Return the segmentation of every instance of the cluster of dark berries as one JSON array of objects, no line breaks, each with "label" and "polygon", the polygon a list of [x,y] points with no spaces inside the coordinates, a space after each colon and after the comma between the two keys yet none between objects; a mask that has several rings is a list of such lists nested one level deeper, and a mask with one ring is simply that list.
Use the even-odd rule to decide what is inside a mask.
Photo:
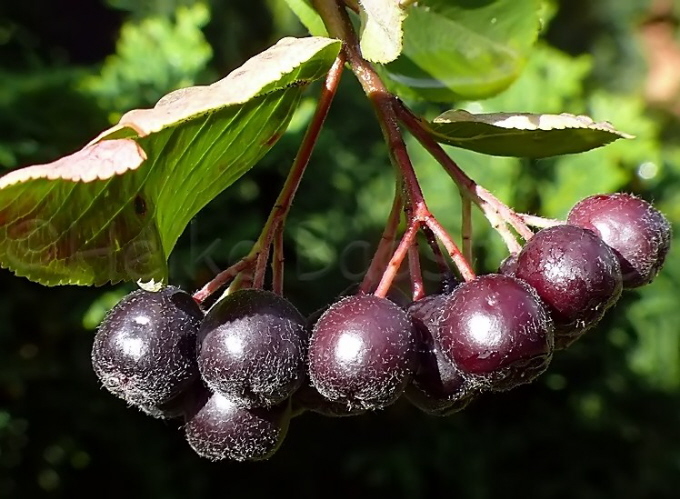
[{"label": "cluster of dark berries", "polygon": [[116,305],[103,321],[95,338],[92,353],[94,370],[107,389],[148,414],[160,418],[183,418],[186,440],[199,455],[212,459],[254,460],[267,458],[275,452],[286,434],[291,414],[290,397],[301,385],[305,377],[305,362],[309,340],[305,319],[287,300],[271,292],[253,289],[240,290],[220,300],[205,314],[189,294],[170,285],[157,293],[140,290],[133,292]]},{"label": "cluster of dark berries", "polygon": [[671,227],[667,219],[649,203],[631,195],[619,194],[591,196],[577,203],[570,211],[565,224],[541,230],[527,243],[519,254],[508,259],[501,268],[502,273],[516,277],[531,285],[535,289],[554,320],[556,348],[565,348],[598,322],[604,314],[618,299],[623,289],[636,288],[650,283],[658,273],[670,248]]},{"label": "cluster of dark berries", "polygon": [[650,283],[662,265],[669,248],[671,228],[666,219],[648,203],[630,195],[618,194],[588,197],[572,209],[565,224],[540,230],[518,254],[505,261],[498,273],[481,276],[405,306],[365,293],[345,297],[308,321],[286,299],[265,290],[245,289],[229,294],[204,313],[190,295],[172,286],[157,293],[136,291],[121,301],[104,320],[93,343],[93,368],[107,389],[156,418],[183,418],[186,440],[198,454],[210,459],[258,460],[270,457],[281,444],[292,416],[308,410],[330,416],[348,416],[386,407],[402,396],[428,414],[449,415],[465,407],[473,398],[488,390],[507,390],[533,380],[547,368],[554,350],[567,347],[601,319],[625,289]]}]

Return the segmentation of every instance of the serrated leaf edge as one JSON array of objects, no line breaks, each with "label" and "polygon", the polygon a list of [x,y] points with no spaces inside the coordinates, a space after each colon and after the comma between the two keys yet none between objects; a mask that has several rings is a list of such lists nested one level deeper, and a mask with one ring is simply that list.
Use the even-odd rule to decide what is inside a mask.
[{"label": "serrated leaf edge", "polygon": [[588,129],[606,132],[628,139],[632,139],[636,136],[616,130],[609,121],[596,122],[587,115],[576,115],[568,113],[554,114],[519,113],[493,113],[475,114],[464,110],[446,111],[432,121],[432,124],[475,123],[481,123],[500,128],[512,130],[546,131],[570,129]]}]

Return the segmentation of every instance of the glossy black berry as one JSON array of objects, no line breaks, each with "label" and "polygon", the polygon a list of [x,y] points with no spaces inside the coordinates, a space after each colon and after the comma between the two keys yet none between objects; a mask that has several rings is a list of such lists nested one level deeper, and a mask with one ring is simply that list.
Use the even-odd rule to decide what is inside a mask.
[{"label": "glossy black berry", "polygon": [[371,295],[357,295],[345,298],[331,306],[317,321],[312,335],[309,352],[309,373],[312,384],[320,394],[329,400],[346,404],[350,408],[356,406],[367,409],[381,408],[395,401],[403,391],[415,368],[415,341],[412,322],[403,309],[389,300]]},{"label": "glossy black berry", "polygon": [[612,248],[619,259],[624,288],[634,288],[650,283],[661,269],[670,247],[671,235],[671,226],[666,217],[649,203],[630,194],[618,193],[607,195],[597,195],[586,198],[575,205],[570,212],[567,219],[568,223],[592,230],[608,245]]},{"label": "glossy black berry", "polygon": [[[386,298],[405,310],[410,305],[410,301],[407,295],[399,289],[395,288],[391,288],[387,294]],[[307,321],[308,326],[311,330],[320,317],[329,309],[331,305],[327,305],[318,309],[308,316]],[[359,284],[353,284],[345,289],[341,294],[337,296],[334,302],[340,301],[344,298],[360,293]]]},{"label": "glossy black berry", "polygon": [[444,355],[436,337],[436,326],[438,319],[442,312],[442,306],[446,300],[447,295],[442,294],[428,296],[411,304],[408,310],[414,323],[416,335],[416,347],[418,358],[418,368],[405,392],[406,398],[414,405],[424,412],[434,415],[448,415],[464,408],[473,399],[477,392],[473,391],[471,385],[461,373],[451,360]]},{"label": "glossy black berry", "polygon": [[199,332],[198,345],[198,363],[202,377],[211,390],[236,400],[246,407],[259,407],[275,405],[290,397],[301,384],[305,375],[305,360],[308,343],[308,335],[305,319],[292,304],[282,297],[271,292],[257,289],[243,289],[223,298],[209,310]]},{"label": "glossy black berry", "polygon": [[97,376],[109,391],[153,416],[160,417],[175,415],[174,410],[167,409],[171,404],[198,376],[195,354],[196,334],[203,316],[202,312],[190,295],[175,287],[169,286],[158,292],[136,291],[123,298],[108,314],[100,325],[94,340],[92,351],[92,365]]},{"label": "glossy black berry", "polygon": [[273,455],[284,440],[290,420],[290,406],[288,402],[271,408],[244,408],[236,401],[218,393],[214,393],[205,402],[187,421],[184,428],[186,440],[198,455],[211,460],[233,459],[239,461],[267,459]]},{"label": "glossy black berry", "polygon": [[469,377],[483,387],[495,389],[507,389],[532,380],[546,369],[552,357],[554,342],[552,321],[536,293],[530,286],[516,278],[497,274],[490,274],[462,284],[441,304],[442,312],[437,323],[438,340],[443,352],[465,376]]}]

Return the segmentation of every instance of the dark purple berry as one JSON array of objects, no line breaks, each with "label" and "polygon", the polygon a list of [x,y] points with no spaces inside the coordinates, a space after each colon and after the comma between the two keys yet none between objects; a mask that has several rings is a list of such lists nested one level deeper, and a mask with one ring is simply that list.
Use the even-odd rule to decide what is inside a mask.
[{"label": "dark purple berry", "polygon": [[[386,298],[404,309],[408,307],[410,303],[409,297],[401,290],[397,288],[391,288],[387,294]],[[330,307],[330,305],[326,305],[311,313],[307,318],[307,325],[310,330],[313,329],[316,322]],[[338,295],[334,301],[337,302],[344,298],[358,294],[360,294],[360,285],[355,283],[346,288],[343,292]]]},{"label": "dark purple berry", "polygon": [[231,459],[239,461],[267,459],[273,455],[280,446],[286,435],[290,419],[290,404],[287,402],[271,408],[244,408],[236,401],[215,392],[207,400],[187,421],[184,428],[186,440],[196,453],[203,457],[215,461],[225,459]]},{"label": "dark purple berry", "polygon": [[282,297],[268,291],[256,289],[243,289],[223,298],[209,310],[199,331],[198,346],[198,363],[202,377],[211,390],[237,400],[246,407],[260,407],[278,404],[292,395],[301,384],[305,374],[305,359],[308,342],[308,334],[305,324],[305,320],[293,305]]},{"label": "dark purple berry", "polygon": [[408,311],[414,323],[417,341],[416,346],[418,357],[418,368],[405,392],[406,398],[414,405],[424,412],[434,415],[448,415],[464,408],[474,397],[476,393],[471,388],[470,384],[459,371],[450,359],[444,355],[436,338],[436,322],[442,310],[441,306],[446,300],[447,295],[442,294],[428,296],[411,304]]},{"label": "dark purple berry", "polygon": [[371,295],[357,295],[345,298],[331,306],[317,321],[312,335],[309,352],[309,371],[311,382],[321,395],[332,401],[344,403],[351,409],[355,406],[367,409],[381,408],[395,401],[403,391],[415,368],[414,335],[411,320],[403,309],[389,300]]},{"label": "dark purple berry", "polygon": [[499,273],[505,275],[514,276],[516,271],[518,256],[517,254],[511,254],[503,260],[499,266]]},{"label": "dark purple berry", "polygon": [[671,235],[671,225],[664,215],[647,202],[632,195],[623,193],[606,195],[597,195],[586,198],[575,205],[568,215],[567,222],[593,231],[608,245],[612,248],[619,259],[625,288],[635,288],[652,282],[663,264],[670,247]]},{"label": "dark purple berry", "polygon": [[417,323],[428,327],[433,324],[438,320],[438,316],[441,312],[441,307],[447,298],[460,283],[459,283],[448,292],[446,293],[428,295],[420,299],[409,304],[407,311],[411,318],[417,320]]},{"label": "dark purple berry", "polygon": [[175,287],[169,286],[158,292],[138,290],[123,298],[108,314],[102,322],[95,337],[92,350],[92,363],[95,373],[109,391],[153,416],[158,417],[174,416],[176,411],[167,409],[198,376],[195,353],[196,335],[204,314],[189,294]]},{"label": "dark purple berry", "polygon": [[481,386],[496,389],[508,389],[520,384],[530,382],[546,369],[552,357],[554,340],[552,321],[534,290],[524,282],[510,276],[490,274],[462,284],[442,304],[442,312],[437,323],[438,339],[443,352],[465,376],[469,376]]},{"label": "dark purple berry", "polygon": [[546,305],[555,323],[556,347],[563,348],[567,346],[600,320],[608,308],[618,300],[622,290],[621,272],[618,259],[611,249],[592,231],[571,225],[562,225],[543,229],[536,233],[527,243],[519,254],[515,275],[533,287]]},{"label": "dark purple berry", "polygon": [[[191,387],[187,386],[180,394],[166,402],[159,404],[145,404],[137,406],[145,413],[157,419],[167,419],[182,418],[186,412],[186,405],[185,400],[191,391]],[[198,379],[193,382],[196,383],[201,383]]]}]

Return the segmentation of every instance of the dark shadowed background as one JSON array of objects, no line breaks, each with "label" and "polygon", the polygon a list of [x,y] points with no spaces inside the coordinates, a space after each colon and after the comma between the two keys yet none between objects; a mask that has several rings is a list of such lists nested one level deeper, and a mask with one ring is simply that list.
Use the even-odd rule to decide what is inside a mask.
[{"label": "dark shadowed background", "polygon": [[[309,413],[294,419],[282,448],[270,461],[259,463],[212,463],[198,458],[184,441],[176,423],[152,420],[101,389],[90,366],[91,341],[99,320],[132,285],[100,288],[46,288],[0,270],[0,498],[75,497],[85,493],[104,498],[266,497],[286,493],[297,497],[622,498],[675,498],[680,490],[680,263],[672,249],[663,272],[650,287],[626,293],[602,323],[569,350],[557,354],[548,372],[532,385],[480,399],[463,412],[448,418],[432,418],[401,402],[381,412],[355,418],[328,419]],[[186,0],[26,0],[0,3],[0,170],[49,161],[78,149],[128,109],[153,105],[163,94],[178,87],[215,81],[284,35],[305,35],[282,1],[244,0],[197,2]],[[456,160],[473,177],[517,209],[562,218],[576,201],[592,193],[625,190],[655,202],[676,225],[680,220],[680,1],[565,0],[548,3],[552,18],[522,78],[506,93],[475,105],[478,110],[587,113],[638,137],[581,155],[535,161],[498,158],[451,150]],[[391,204],[392,175],[376,123],[356,81],[347,73],[292,212],[286,235],[286,296],[306,314],[318,309],[359,278],[366,267]],[[286,135],[258,165],[200,213],[187,229],[170,260],[172,282],[193,291],[249,249],[267,215],[311,115],[318,86],[310,88]],[[458,227],[459,195],[446,176],[410,141],[416,166],[432,209],[455,235]],[[476,269],[492,271],[505,255],[499,238],[476,217]],[[417,103],[415,107],[430,118],[446,108]]]}]

